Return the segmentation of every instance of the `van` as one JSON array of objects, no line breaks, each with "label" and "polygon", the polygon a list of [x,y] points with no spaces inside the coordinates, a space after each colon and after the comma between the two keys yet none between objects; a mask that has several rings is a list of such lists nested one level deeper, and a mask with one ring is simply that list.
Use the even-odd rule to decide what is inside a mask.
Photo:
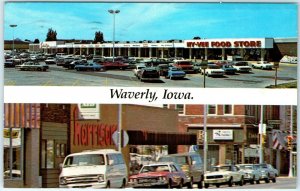
[{"label": "van", "polygon": [[160,162],[173,162],[178,164],[186,175],[191,178],[191,181],[187,188],[193,188],[193,184],[197,184],[198,188],[202,188],[203,184],[204,177],[203,164],[202,159],[199,153],[195,152],[186,152],[188,153],[183,153],[173,154],[162,156],[157,160]]},{"label": "van", "polygon": [[116,151],[112,149],[100,149],[102,150],[85,151],[68,155],[61,166],[61,172],[59,178],[59,184],[60,188],[119,188],[123,188],[127,185],[128,181],[128,174],[127,167],[125,163],[123,158],[122,153]]}]

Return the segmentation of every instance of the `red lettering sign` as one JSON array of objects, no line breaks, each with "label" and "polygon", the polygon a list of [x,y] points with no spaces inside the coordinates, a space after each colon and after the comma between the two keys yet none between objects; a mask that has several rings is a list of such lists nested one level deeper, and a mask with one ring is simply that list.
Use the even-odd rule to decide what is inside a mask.
[{"label": "red lettering sign", "polygon": [[98,124],[88,123],[80,124],[79,122],[75,122],[74,124],[73,133],[73,145],[78,145],[87,146],[91,145],[96,146],[108,146],[113,145],[112,136],[112,134],[116,131],[117,127],[117,125]]},{"label": "red lettering sign", "polygon": [[231,47],[231,42],[227,41],[220,41],[222,42],[216,41],[212,41],[211,43],[211,47],[219,47],[223,48],[227,47]]},{"label": "red lettering sign", "polygon": [[261,41],[235,41],[234,43],[234,47],[246,47],[244,48],[251,47],[261,47]]}]

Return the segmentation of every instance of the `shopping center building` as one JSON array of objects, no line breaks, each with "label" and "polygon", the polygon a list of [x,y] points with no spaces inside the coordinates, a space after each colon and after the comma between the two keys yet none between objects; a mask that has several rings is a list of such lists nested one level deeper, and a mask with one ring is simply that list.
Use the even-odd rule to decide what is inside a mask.
[{"label": "shopping center building", "polygon": [[297,57],[297,38],[229,38],[227,39],[212,39],[178,40],[139,41],[116,41],[114,45],[112,42],[108,43],[81,43],[81,41],[74,42],[66,41],[50,41],[42,42],[39,44],[29,44],[29,50],[33,51],[41,50],[46,53],[50,54],[61,53],[79,55],[87,55],[91,54],[109,57],[113,56],[113,46],[115,49],[115,56],[142,57],[148,58],[151,57],[167,58],[172,57],[182,57],[186,59],[224,60],[227,60],[227,56],[232,55],[242,56],[246,61],[256,60],[279,61],[284,55],[295,57]]}]

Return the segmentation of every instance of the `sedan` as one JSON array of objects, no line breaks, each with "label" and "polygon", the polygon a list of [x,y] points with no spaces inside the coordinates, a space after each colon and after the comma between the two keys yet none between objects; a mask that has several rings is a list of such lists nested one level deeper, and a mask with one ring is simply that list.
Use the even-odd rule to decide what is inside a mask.
[{"label": "sedan", "polygon": [[214,166],[212,171],[206,173],[204,177],[204,184],[205,188],[208,188],[210,184],[212,184],[219,188],[221,184],[226,184],[230,187],[232,187],[233,183],[240,184],[238,185],[243,186],[244,184],[244,174],[237,166],[233,165],[221,165],[217,166]]},{"label": "sedan", "polygon": [[184,78],[186,74],[182,69],[174,67],[170,67],[166,76],[164,77],[172,79],[177,78]]},{"label": "sedan", "polygon": [[83,64],[77,65],[74,67],[75,70],[80,71],[105,71],[105,67],[96,63],[87,63]]},{"label": "sedan", "polygon": [[259,170],[261,174],[260,180],[264,180],[266,182],[264,183],[269,183],[271,179],[274,184],[276,181],[276,176],[278,176],[278,172],[275,168],[275,171],[273,167],[271,164],[267,164],[263,163],[265,164],[255,164],[256,167],[260,169]]},{"label": "sedan", "polygon": [[28,61],[30,62],[26,62],[20,65],[16,65],[15,68],[23,71],[25,70],[29,70],[27,71],[32,70],[41,71],[45,71],[50,68],[49,67],[49,66],[45,64],[43,64],[36,62]]},{"label": "sedan", "polygon": [[265,69],[267,69],[272,70],[273,66],[274,65],[270,63],[265,61],[261,61],[261,62],[254,63],[252,64],[252,68]]},{"label": "sedan", "polygon": [[135,188],[144,188],[159,187],[172,188],[174,187],[181,188],[185,185],[188,185],[191,181],[189,177],[185,175],[185,174],[176,163],[170,162],[158,162],[160,163],[156,163],[143,166],[138,174],[130,176],[129,179],[129,185]]},{"label": "sedan", "polygon": [[250,184],[254,184],[255,181],[258,185],[260,182],[261,173],[260,170],[253,164],[238,164],[240,165],[236,165],[240,168],[241,171],[245,173],[245,174],[244,178],[245,182],[249,182]]}]

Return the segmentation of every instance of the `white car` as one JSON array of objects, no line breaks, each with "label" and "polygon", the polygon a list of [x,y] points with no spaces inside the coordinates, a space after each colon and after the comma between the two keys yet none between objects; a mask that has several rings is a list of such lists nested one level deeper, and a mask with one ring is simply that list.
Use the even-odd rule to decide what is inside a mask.
[{"label": "white car", "polygon": [[121,152],[116,151],[112,149],[99,149],[101,150],[85,151],[68,155],[64,160],[64,162],[61,166],[61,172],[59,178],[59,184],[60,188],[123,188],[127,185],[128,181],[128,176],[127,167],[124,160]]},{"label": "white car", "polygon": [[205,69],[201,69],[201,73],[202,75],[211,76],[222,76],[226,73],[225,72],[222,68],[221,70],[221,67],[215,64],[208,64],[206,69],[204,70]]},{"label": "white car", "polygon": [[137,64],[133,70],[134,75],[137,76],[138,76],[142,69],[147,67],[146,66],[145,64]]},{"label": "white car", "polygon": [[249,182],[250,184],[254,184],[255,181],[258,185],[260,182],[261,173],[258,167],[253,164],[238,164],[240,165],[236,165],[240,168],[240,171],[244,172],[245,176],[244,174],[244,180],[245,182]]},{"label": "white car", "polygon": [[250,72],[252,69],[249,65],[248,63],[243,61],[244,62],[237,62],[233,64],[233,67],[237,69],[237,72]]},{"label": "white car", "polygon": [[259,168],[261,175],[260,180],[264,180],[266,184],[270,182],[270,179],[274,184],[276,181],[276,177],[278,176],[278,172],[271,164],[267,164],[263,163],[265,164],[256,164],[254,165],[258,167],[256,168]]},{"label": "white car", "polygon": [[252,64],[252,68],[264,69],[268,69],[272,70],[273,66],[273,64],[266,61],[259,61],[261,62],[257,62]]},{"label": "white car", "polygon": [[244,174],[237,166],[233,165],[218,165],[220,166],[216,166],[212,167],[212,171],[208,171],[204,176],[204,184],[205,188],[208,188],[211,183],[217,187],[220,187],[221,184],[227,184],[231,188],[234,183],[239,185],[242,186],[244,185]]}]

